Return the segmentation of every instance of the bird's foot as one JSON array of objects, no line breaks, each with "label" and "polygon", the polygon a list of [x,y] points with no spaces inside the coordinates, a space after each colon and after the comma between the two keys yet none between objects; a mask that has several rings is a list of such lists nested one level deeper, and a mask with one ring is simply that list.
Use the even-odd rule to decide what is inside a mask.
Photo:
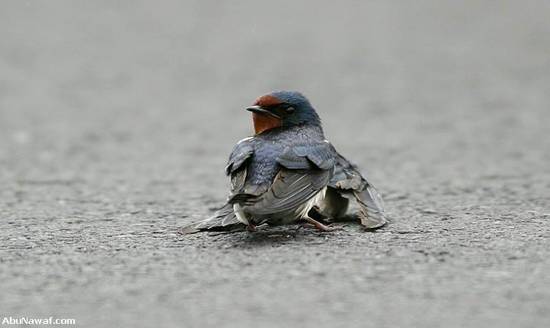
[{"label": "bird's foot", "polygon": [[311,224],[317,229],[320,231],[325,232],[332,232],[337,230],[341,230],[343,228],[338,227],[334,227],[328,226],[312,218],[308,217],[304,217],[304,220]]},{"label": "bird's foot", "polygon": [[246,226],[248,227],[246,228],[248,232],[256,232],[257,230],[256,225],[250,223]]}]

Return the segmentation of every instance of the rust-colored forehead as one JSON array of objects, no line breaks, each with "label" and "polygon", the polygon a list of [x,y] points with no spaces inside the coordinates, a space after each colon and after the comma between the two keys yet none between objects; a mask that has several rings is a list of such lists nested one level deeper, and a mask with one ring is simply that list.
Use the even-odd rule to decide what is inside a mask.
[{"label": "rust-colored forehead", "polygon": [[282,101],[276,97],[271,95],[265,95],[256,99],[256,100],[254,103],[254,105],[263,106],[267,107],[270,106],[278,105],[282,103]]}]

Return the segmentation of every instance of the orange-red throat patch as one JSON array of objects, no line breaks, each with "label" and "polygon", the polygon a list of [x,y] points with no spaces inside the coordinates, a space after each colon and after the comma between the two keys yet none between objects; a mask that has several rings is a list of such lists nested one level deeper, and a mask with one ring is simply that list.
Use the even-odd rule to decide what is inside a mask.
[{"label": "orange-red throat patch", "polygon": [[259,134],[265,131],[282,126],[282,120],[278,118],[272,116],[268,114],[257,113],[253,112],[255,113],[252,113],[254,126],[255,134]]},{"label": "orange-red throat patch", "polygon": [[[253,112],[253,118],[255,133],[259,134],[265,131],[282,126],[282,120],[278,118],[272,116],[268,114],[257,113]],[[263,107],[267,107],[279,105],[283,102],[276,97],[268,94],[257,98],[253,105],[255,105]]]}]

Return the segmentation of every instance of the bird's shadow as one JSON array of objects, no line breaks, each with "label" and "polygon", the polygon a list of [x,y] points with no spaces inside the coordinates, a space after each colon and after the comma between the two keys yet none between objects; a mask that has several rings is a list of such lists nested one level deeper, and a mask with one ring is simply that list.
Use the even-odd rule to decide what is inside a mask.
[{"label": "bird's shadow", "polygon": [[[281,245],[294,242],[319,240],[321,238],[324,240],[334,237],[337,231],[331,232],[321,232],[312,227],[306,227],[297,223],[296,225],[274,226],[265,226],[258,227],[258,230],[254,232],[242,231],[229,233],[225,233],[224,238],[227,242],[231,242],[234,247],[251,247]],[[211,236],[217,234],[210,233]],[[217,233],[218,237],[221,233]]]},{"label": "bird's shadow", "polygon": [[320,231],[308,223],[299,223],[288,225],[274,226],[264,225],[258,226],[256,231],[250,232],[244,227],[230,231],[206,232],[209,237],[218,237],[231,244],[235,247],[268,246],[279,245],[296,242],[314,243],[317,241],[323,243],[334,238],[339,238],[343,235],[347,235],[352,233],[365,231],[364,227],[359,224],[356,216],[351,215],[344,220],[340,219],[330,225],[338,229],[328,232]]},{"label": "bird's shadow", "polygon": [[363,227],[360,223],[358,216],[354,214],[350,214],[336,220],[324,221],[331,226],[338,229],[328,232],[318,230],[312,225],[308,223],[302,222],[286,225],[272,226],[265,224],[258,226],[256,231],[252,232],[248,232],[245,225],[234,225],[231,230],[205,231],[194,233],[191,235],[202,235],[208,238],[212,238],[231,247],[244,247],[242,248],[269,246],[271,247],[276,246],[295,243],[313,244],[320,243],[325,243],[331,240],[340,238],[344,235],[348,235],[356,233],[375,232],[380,229],[369,230]]}]

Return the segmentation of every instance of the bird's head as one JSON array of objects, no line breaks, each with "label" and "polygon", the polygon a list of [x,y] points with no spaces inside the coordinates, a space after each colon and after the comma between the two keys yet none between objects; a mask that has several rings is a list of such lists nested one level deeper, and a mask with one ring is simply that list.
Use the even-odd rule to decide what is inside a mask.
[{"label": "bird's head", "polygon": [[319,117],[307,98],[300,93],[295,91],[276,91],[257,98],[253,105],[245,109],[253,113],[253,120],[255,133],[259,134],[265,131],[280,127],[290,127],[298,125],[311,125],[320,126],[321,122]]}]

